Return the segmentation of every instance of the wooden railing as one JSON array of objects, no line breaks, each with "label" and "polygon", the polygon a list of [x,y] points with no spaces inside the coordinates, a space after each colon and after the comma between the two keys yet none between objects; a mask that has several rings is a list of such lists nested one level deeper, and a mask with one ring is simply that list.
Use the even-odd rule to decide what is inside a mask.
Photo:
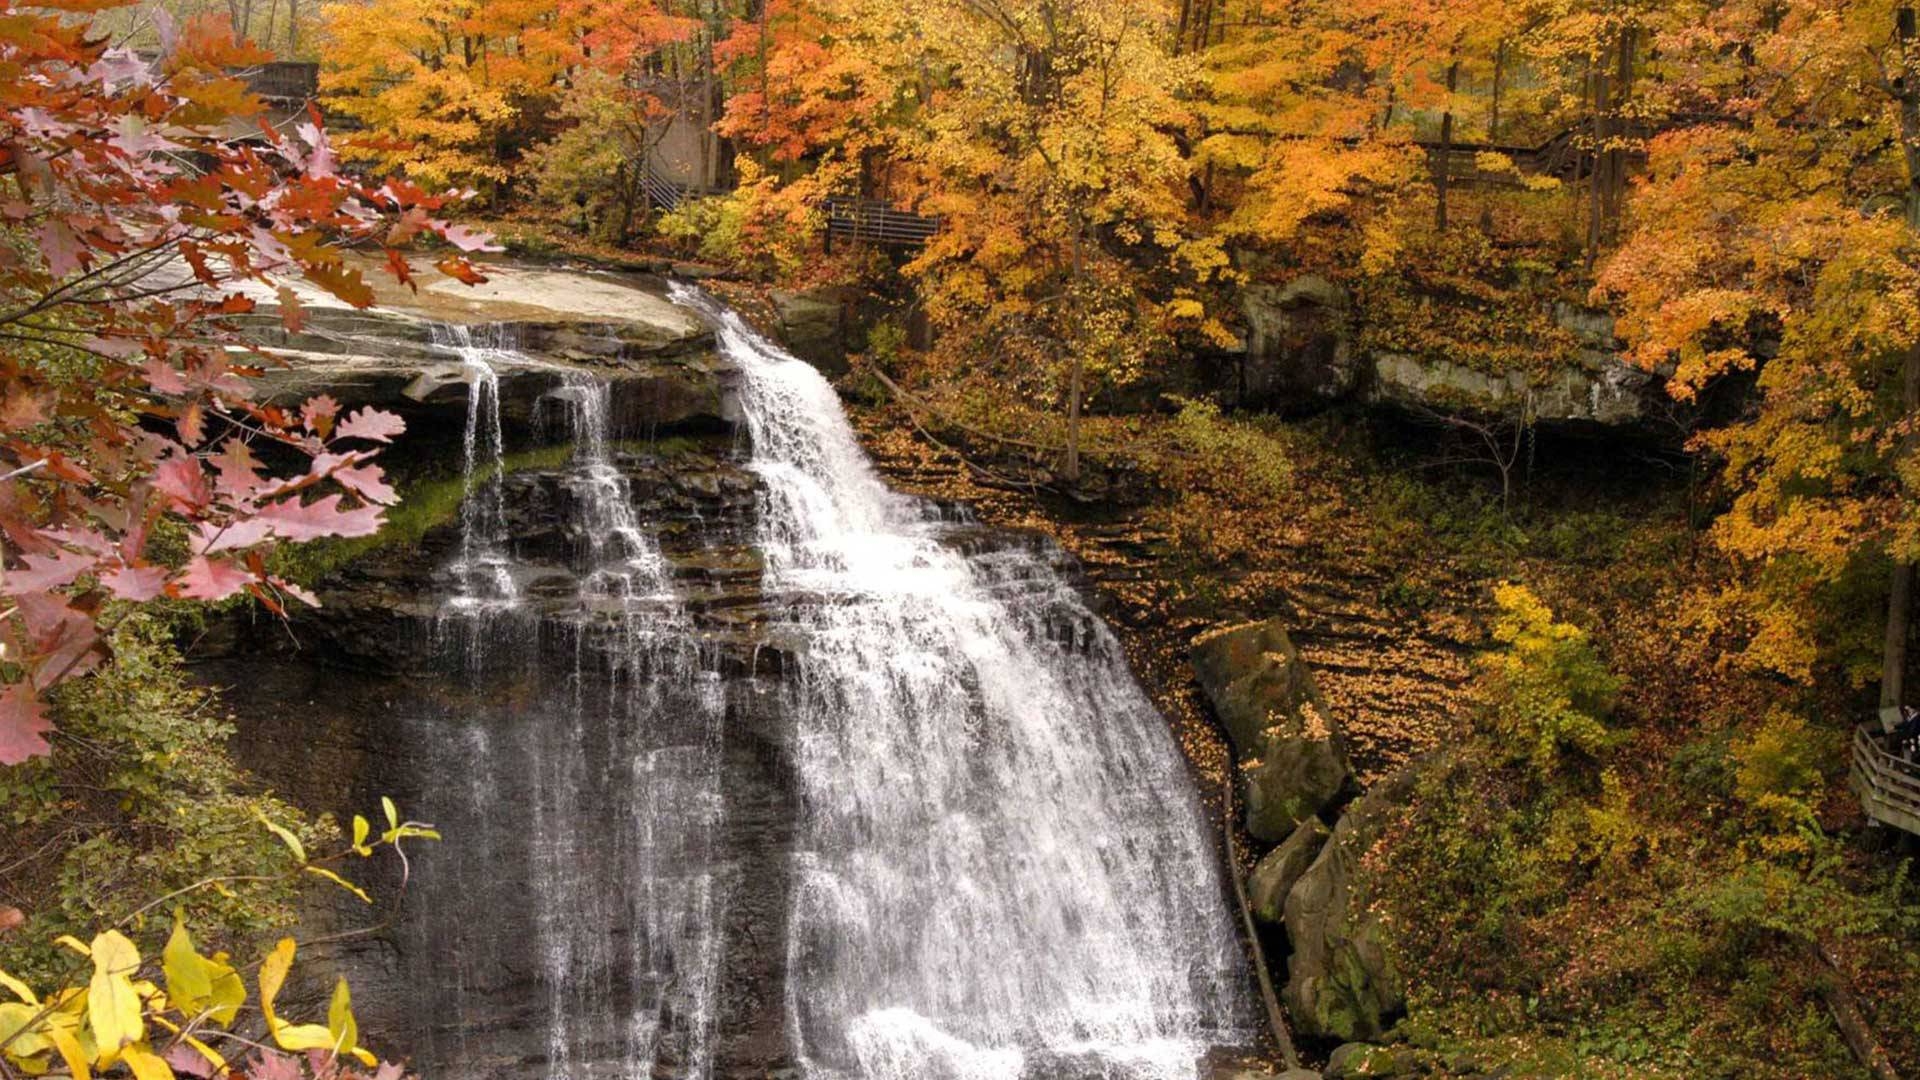
[{"label": "wooden railing", "polygon": [[1851,785],[1860,799],[1863,810],[1870,819],[1920,835],[1920,764],[1897,755],[1885,746],[1871,723],[1856,727],[1852,750]]},{"label": "wooden railing", "polygon": [[[916,247],[923,244],[939,230],[938,220],[899,210],[882,201],[829,195],[821,204],[825,219],[825,242],[829,254],[836,240],[894,246]],[[662,176],[649,163],[642,172],[641,187],[655,208],[671,212],[695,192]]]},{"label": "wooden railing", "polygon": [[897,209],[879,200],[833,196],[823,200],[826,219],[826,240],[829,253],[836,238],[859,243],[914,247],[922,245],[938,231],[940,221]]},{"label": "wooden railing", "polygon": [[319,64],[310,62],[274,61],[236,72],[245,80],[250,91],[271,102],[301,104],[314,98],[317,94]]}]

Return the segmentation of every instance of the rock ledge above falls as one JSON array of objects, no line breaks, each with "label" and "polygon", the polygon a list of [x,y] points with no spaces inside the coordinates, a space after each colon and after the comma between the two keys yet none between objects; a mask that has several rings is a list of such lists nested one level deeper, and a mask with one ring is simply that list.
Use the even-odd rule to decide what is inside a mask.
[{"label": "rock ledge above falls", "polygon": [[473,374],[453,343],[463,337],[486,349],[500,377],[502,423],[514,430],[537,430],[547,421],[542,404],[573,368],[586,370],[613,383],[611,428],[623,437],[731,427],[738,417],[731,400],[732,368],[715,354],[712,329],[694,314],[666,299],[660,280],[640,275],[562,271],[501,264],[487,266],[488,283],[470,287],[429,270],[418,271],[418,291],[403,289],[372,268],[360,268],[375,283],[377,307],[358,311],[305,287],[296,290],[303,309],[298,333],[287,330],[275,296],[262,294],[260,310],[245,319],[250,335],[280,366],[270,366],[259,381],[261,398],[289,404],[324,392],[348,410],[371,405],[399,412],[414,430],[463,424]]}]

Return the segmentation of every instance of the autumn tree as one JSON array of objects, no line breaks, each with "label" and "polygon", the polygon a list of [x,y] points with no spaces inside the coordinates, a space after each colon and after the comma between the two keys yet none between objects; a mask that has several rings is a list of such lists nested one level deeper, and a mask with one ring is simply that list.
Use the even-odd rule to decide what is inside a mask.
[{"label": "autumn tree", "polygon": [[[1920,58],[1910,9],[1886,2],[1752,4],[1738,0],[1706,9],[1697,25],[1673,29],[1650,42],[1684,78],[1662,85],[1676,122],[1649,142],[1649,175],[1633,203],[1630,234],[1600,273],[1599,295],[1620,305],[1636,359],[1649,366],[1671,366],[1674,394],[1695,399],[1723,380],[1758,372],[1752,412],[1740,422],[1698,437],[1697,447],[1722,459],[1734,503],[1712,529],[1719,547],[1746,569],[1716,610],[1727,629],[1739,631],[1749,663],[1801,679],[1810,678],[1832,640],[1830,599],[1848,575],[1891,563],[1891,599],[1879,671],[1886,703],[1900,702],[1913,561],[1920,553],[1913,429],[1920,420],[1920,102],[1914,91]],[[1872,660],[1850,659],[1855,678],[1872,677]]]},{"label": "autumn tree", "polygon": [[[0,664],[0,765],[49,752],[45,694],[103,661],[102,629],[135,605],[163,596],[211,602],[248,592],[271,608],[310,596],[270,572],[263,555],[274,543],[373,533],[395,496],[374,459],[402,427],[396,417],[369,409],[346,415],[325,396],[300,405],[255,403],[248,395],[252,353],[225,319],[254,309],[253,294],[277,296],[290,327],[302,318],[290,282],[302,279],[353,304],[371,303],[371,289],[343,257],[340,243],[358,240],[388,247],[387,271],[404,281],[410,270],[397,246],[426,231],[474,248],[481,240],[432,216],[442,202],[401,181],[373,188],[343,175],[319,125],[237,141],[222,133],[260,108],[228,70],[264,59],[215,19],[159,28],[162,56],[154,62],[94,38],[83,15],[97,3],[52,4],[26,9],[0,2],[0,130],[0,527],[5,537],[4,657]],[[475,278],[463,259],[445,260],[448,272]]]},{"label": "autumn tree", "polygon": [[808,158],[815,171],[802,182],[818,194],[867,194],[884,175],[883,195],[941,220],[940,233],[905,267],[951,351],[982,357],[1030,393],[1061,403],[1068,418],[1062,472],[1071,479],[1080,474],[1080,418],[1094,380],[1132,380],[1177,334],[1219,330],[1195,292],[1226,266],[1219,244],[1189,230],[1184,133],[1193,123],[1185,98],[1198,73],[1193,63],[1170,55],[1171,12],[1150,0],[1098,4],[1079,0],[947,0],[901,7],[862,0],[821,0],[803,13],[789,7],[770,28],[764,62],[755,28],[742,26],[729,45],[733,55],[754,55],[753,75],[741,80],[722,127],[779,162]]},{"label": "autumn tree", "polygon": [[452,4],[428,0],[352,0],[323,7],[321,92],[327,110],[355,121],[363,130],[342,141],[342,156],[425,185],[470,184],[491,194],[512,178],[517,157],[537,140],[557,83],[578,48],[568,11],[551,0],[463,0]]}]

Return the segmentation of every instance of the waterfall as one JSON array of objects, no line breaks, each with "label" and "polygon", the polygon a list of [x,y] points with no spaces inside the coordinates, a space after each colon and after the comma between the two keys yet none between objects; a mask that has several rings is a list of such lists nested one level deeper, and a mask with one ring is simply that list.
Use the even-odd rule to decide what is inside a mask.
[{"label": "waterfall", "polygon": [[[658,444],[628,441],[618,422],[653,390],[647,374],[541,361],[498,329],[436,329],[435,340],[466,368],[465,428],[444,427],[463,500],[447,528],[430,531],[423,567],[372,567],[431,590],[428,670],[377,686],[399,749],[382,759],[405,783],[409,809],[441,826],[449,842],[419,857],[391,972],[426,1020],[421,1075],[484,1080],[1199,1080],[1209,1051],[1257,1042],[1209,825],[1167,726],[1130,674],[1118,642],[1078,594],[1068,560],[1052,545],[889,490],[863,453],[829,383],[701,294],[674,292],[711,322],[741,423],[734,434],[698,432]],[[571,455],[519,454],[522,431]]]},{"label": "waterfall", "polygon": [[881,1080],[1009,1080],[1072,1077],[1190,1080],[1208,1047],[1251,1043],[1238,943],[1228,918],[1210,832],[1168,727],[1131,676],[1117,642],[1070,585],[1047,545],[998,545],[968,554],[954,534],[965,530],[921,502],[891,492],[873,471],[826,380],[693,289],[675,285],[674,296],[714,322],[722,354],[738,366],[753,471],[763,484],[757,529],[766,589],[804,650],[782,689],[802,807],[786,942],[788,1024],[805,1076]]},{"label": "waterfall", "polygon": [[471,326],[435,323],[429,330],[436,345],[457,353],[465,367],[470,388],[467,418],[463,434],[463,476],[466,494],[461,505],[461,547],[453,569],[461,584],[453,604],[463,608],[512,607],[519,596],[509,568],[503,481],[504,443],[500,412],[500,384],[496,364],[514,357],[501,328],[482,328],[491,338],[486,344],[477,344]]},{"label": "waterfall", "polygon": [[[452,1014],[453,1044],[432,1047],[438,1076],[528,1075],[473,1036],[528,1007],[516,981],[530,977],[538,988],[539,1021],[504,1020],[545,1029],[545,1057],[534,1073],[556,1080],[652,1080],[662,1068],[677,1077],[709,1077],[728,868],[714,855],[714,833],[724,818],[718,780],[723,691],[699,649],[688,613],[674,593],[666,560],[637,513],[610,419],[611,388],[605,379],[522,355],[496,333],[481,347],[466,328],[446,327],[435,338],[458,353],[470,373],[458,539],[446,569],[451,591],[435,621],[435,635],[465,675],[464,709],[433,722],[458,726],[457,739],[432,731],[421,741],[453,759],[434,767],[463,781],[438,806],[449,833],[478,846],[477,857],[423,873],[422,951],[451,950],[452,955],[423,957],[423,977]],[[524,481],[508,474],[500,413],[501,373],[534,368],[557,383],[544,397],[555,405],[574,453],[558,474]],[[508,510],[545,482],[571,550],[560,554],[516,551]],[[538,970],[517,973],[505,958],[519,947],[498,937],[524,923]]]}]

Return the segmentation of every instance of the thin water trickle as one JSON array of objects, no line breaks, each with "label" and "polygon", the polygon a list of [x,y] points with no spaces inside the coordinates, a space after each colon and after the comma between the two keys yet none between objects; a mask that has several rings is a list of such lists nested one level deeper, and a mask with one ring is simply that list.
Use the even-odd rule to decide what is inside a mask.
[{"label": "thin water trickle", "polygon": [[1043,551],[1014,545],[967,555],[942,539],[954,529],[932,505],[891,492],[873,471],[826,380],[697,291],[676,285],[673,299],[701,311],[715,324],[722,353],[742,370],[741,401],[762,492],[758,530],[767,592],[791,598],[780,615],[807,644],[783,691],[804,808],[787,939],[787,1019],[807,1076],[877,1080],[1007,1080],[1100,1077],[1109,1080],[1191,1080],[1209,1047],[1252,1042],[1239,947],[1226,910],[1209,829],[1166,724],[1131,676],[1117,643]]},{"label": "thin water trickle", "polygon": [[472,328],[464,325],[435,324],[430,328],[435,345],[455,352],[464,364],[470,389],[466,424],[463,434],[463,475],[466,493],[461,505],[460,551],[452,569],[459,579],[459,590],[450,602],[457,608],[511,608],[520,597],[510,569],[504,490],[504,445],[500,411],[500,383],[497,365],[512,358],[513,352],[500,327],[482,328],[489,341],[477,344]]}]

